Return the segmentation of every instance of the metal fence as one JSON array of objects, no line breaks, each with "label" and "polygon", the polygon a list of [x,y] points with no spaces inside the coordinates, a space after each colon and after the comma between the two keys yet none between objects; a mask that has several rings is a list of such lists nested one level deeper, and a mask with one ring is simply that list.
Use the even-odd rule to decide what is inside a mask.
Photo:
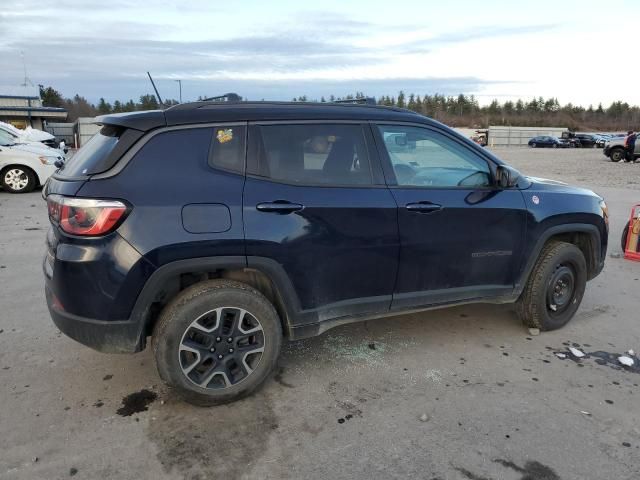
[{"label": "metal fence", "polygon": [[45,131],[55,136],[57,140],[64,140],[67,146],[74,146],[74,141],[75,123],[67,123],[47,122],[44,127]]},{"label": "metal fence", "polygon": [[489,126],[488,141],[489,146],[526,146],[529,140],[533,137],[543,135],[560,137],[563,132],[569,130],[565,127],[522,127],[500,126]]},{"label": "metal fence", "polygon": [[101,126],[94,124],[95,118],[93,117],[79,117],[76,123],[77,125],[77,132],[79,144],[78,146],[80,147],[86,143],[90,138],[100,130]]}]

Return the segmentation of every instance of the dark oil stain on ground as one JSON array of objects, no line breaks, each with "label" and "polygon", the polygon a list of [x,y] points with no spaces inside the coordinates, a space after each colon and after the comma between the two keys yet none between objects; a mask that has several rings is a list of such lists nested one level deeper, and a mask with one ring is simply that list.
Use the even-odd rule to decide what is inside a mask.
[{"label": "dark oil stain on ground", "polygon": [[[606,366],[614,370],[621,371],[625,371],[633,373],[640,374],[640,360],[636,354],[632,356],[625,352],[621,353],[615,353],[603,351],[597,351],[591,352],[585,351],[578,343],[573,343],[572,346],[579,349],[585,353],[585,356],[579,358],[575,356],[568,350],[560,350],[548,348],[556,353],[561,353],[566,355],[566,358],[559,360],[571,360],[578,364],[578,366],[583,366],[583,361],[592,359],[599,365]],[[618,359],[622,356],[626,356],[633,359],[634,364],[631,366],[622,365]],[[563,345],[568,345],[570,342],[564,342]],[[583,347],[587,347],[586,343]]]},{"label": "dark oil stain on ground", "polygon": [[158,459],[166,473],[176,473],[182,478],[190,480],[201,479],[236,479],[247,475],[248,463],[255,465],[265,452],[270,436],[278,431],[274,427],[280,423],[273,411],[269,397],[263,391],[228,405],[206,408],[192,406],[179,399],[170,397],[164,404],[154,409],[155,419],[148,422],[147,433],[149,439],[156,445]]},{"label": "dark oil stain on ground", "polygon": [[[506,468],[510,469],[522,475],[519,480],[562,480],[551,468],[536,461],[527,461],[523,468],[511,461],[503,459],[495,459],[494,462],[499,464]],[[464,468],[459,467],[455,467],[456,470],[469,480],[492,480],[491,478],[476,474]]]},{"label": "dark oil stain on ground", "polygon": [[130,416],[136,413],[147,411],[150,404],[157,399],[157,394],[148,390],[145,389],[128,395],[122,399],[122,407],[117,410],[117,414],[123,416]]}]

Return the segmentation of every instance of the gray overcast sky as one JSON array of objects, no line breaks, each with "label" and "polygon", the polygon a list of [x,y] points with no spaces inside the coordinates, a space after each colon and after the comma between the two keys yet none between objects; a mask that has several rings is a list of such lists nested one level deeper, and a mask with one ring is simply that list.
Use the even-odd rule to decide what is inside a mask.
[{"label": "gray overcast sky", "polygon": [[178,98],[177,78],[183,81],[183,100],[233,91],[251,99],[287,99],[304,94],[314,97],[346,94],[358,90],[370,95],[396,94],[399,89],[414,93],[476,94],[483,103],[495,97],[500,99],[557,96],[561,102],[587,104],[621,99],[640,105],[640,93],[634,72],[639,72],[635,37],[640,17],[640,2],[620,0],[602,2],[539,0],[525,9],[521,3],[500,0],[432,2],[424,1],[335,1],[310,2],[249,0],[232,2],[154,0],[145,2],[81,0],[36,1],[30,0],[5,1],[0,13],[0,51],[3,61],[0,84],[17,85],[23,82],[22,51],[32,83],[54,86],[68,96],[78,93],[94,101],[103,95],[107,100],[135,98],[152,90],[144,72],[150,69],[164,97]]}]

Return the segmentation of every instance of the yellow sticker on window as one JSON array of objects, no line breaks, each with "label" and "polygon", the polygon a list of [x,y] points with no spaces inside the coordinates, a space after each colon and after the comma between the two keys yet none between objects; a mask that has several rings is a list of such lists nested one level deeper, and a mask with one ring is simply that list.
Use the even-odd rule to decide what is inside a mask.
[{"label": "yellow sticker on window", "polygon": [[218,130],[217,133],[216,137],[220,144],[226,143],[232,140],[233,138],[233,130],[231,129],[225,129],[223,130]]}]

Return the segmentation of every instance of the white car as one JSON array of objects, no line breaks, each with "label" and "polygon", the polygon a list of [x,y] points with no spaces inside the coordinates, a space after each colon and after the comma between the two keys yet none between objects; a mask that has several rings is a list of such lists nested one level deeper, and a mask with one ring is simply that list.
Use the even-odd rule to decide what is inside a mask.
[{"label": "white car", "polygon": [[16,138],[16,143],[22,143],[43,145],[58,149],[58,143],[53,135],[43,131],[29,127],[23,130],[17,128],[10,124],[4,122],[0,122],[0,130],[10,134]]},{"label": "white car", "polygon": [[16,144],[11,136],[0,130],[0,187],[9,193],[25,193],[31,191],[36,187],[44,184],[49,177],[56,171],[58,167],[64,160],[64,156],[57,150],[42,146],[22,144]]}]

